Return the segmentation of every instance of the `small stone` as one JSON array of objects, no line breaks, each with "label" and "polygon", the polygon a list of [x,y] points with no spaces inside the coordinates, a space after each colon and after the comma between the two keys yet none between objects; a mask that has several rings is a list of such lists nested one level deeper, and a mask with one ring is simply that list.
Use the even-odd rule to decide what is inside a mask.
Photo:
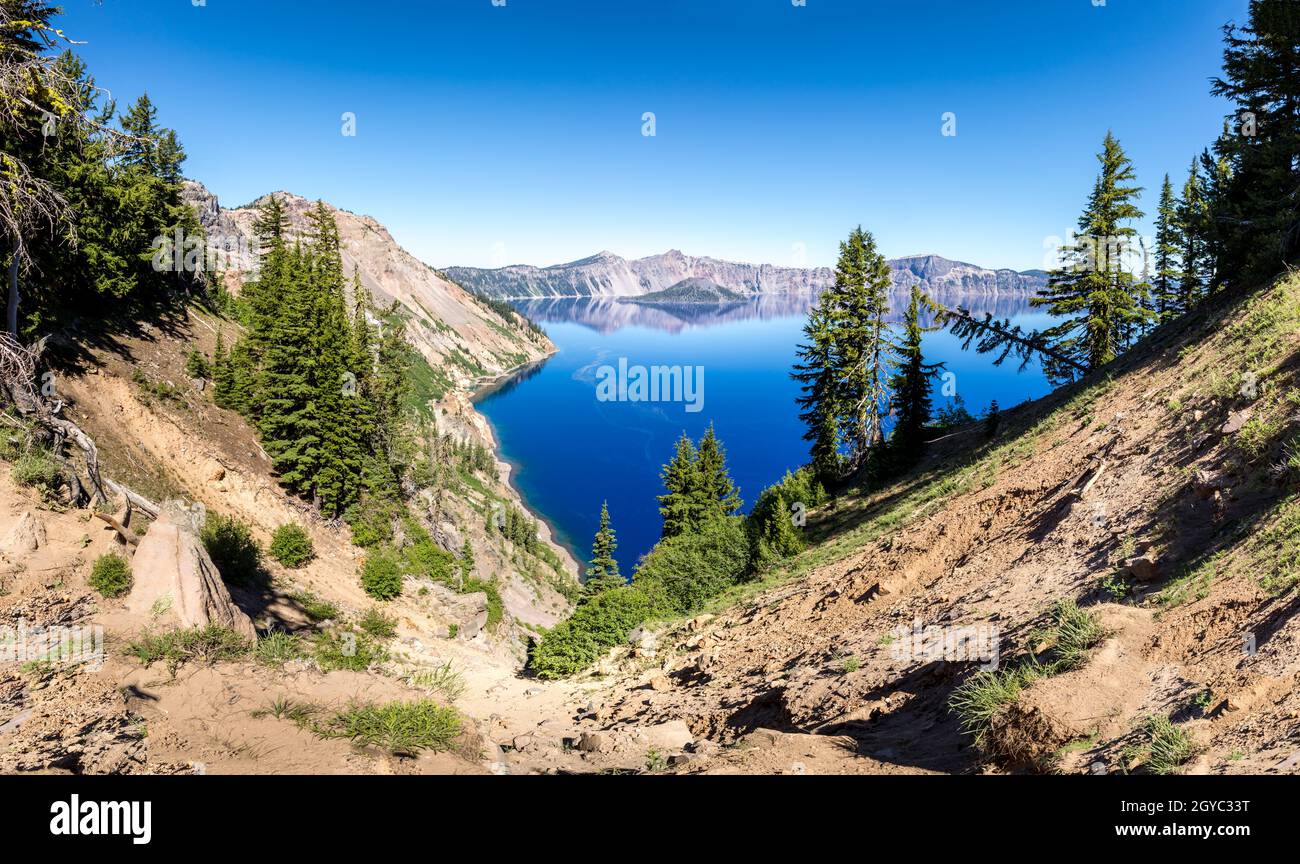
[{"label": "small stone", "polygon": [[672,690],[672,683],[666,676],[662,675],[652,677],[648,685],[651,690],[658,692],[666,692]]}]

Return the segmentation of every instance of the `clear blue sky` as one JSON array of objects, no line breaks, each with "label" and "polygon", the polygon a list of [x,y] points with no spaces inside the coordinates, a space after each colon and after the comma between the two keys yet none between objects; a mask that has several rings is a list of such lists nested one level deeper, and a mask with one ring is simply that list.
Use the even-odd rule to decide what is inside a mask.
[{"label": "clear blue sky", "polygon": [[[379,218],[408,249],[434,265],[488,266],[502,247],[506,263],[555,264],[607,249],[633,258],[674,248],[736,260],[790,263],[801,242],[810,265],[833,264],[837,243],[857,223],[874,232],[888,255],[932,252],[989,266],[1038,267],[1046,238],[1072,229],[1095,174],[1094,154],[1110,127],[1136,162],[1150,211],[1165,171],[1181,179],[1192,156],[1213,139],[1228,108],[1208,95],[1208,79],[1220,70],[1222,24],[1245,19],[1246,0],[1034,0],[810,0],[801,8],[786,0],[506,0],[404,0],[382,3],[180,0],[66,0],[65,26],[100,82],[124,103],[148,89],[166,125],[177,128],[190,157],[185,169],[233,206],[281,188]],[[941,137],[941,116],[956,113],[958,137]],[[340,134],[342,113],[357,114],[357,137]],[[656,113],[657,137],[642,137],[642,113]]]}]

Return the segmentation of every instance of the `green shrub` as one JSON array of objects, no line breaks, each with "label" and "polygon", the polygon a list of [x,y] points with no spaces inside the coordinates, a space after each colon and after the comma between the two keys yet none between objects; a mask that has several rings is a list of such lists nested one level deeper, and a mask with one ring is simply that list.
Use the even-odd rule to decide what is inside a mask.
[{"label": "green shrub", "polygon": [[184,368],[187,376],[193,379],[207,379],[212,376],[208,361],[204,354],[196,350],[190,350],[187,355]]},{"label": "green shrub", "polygon": [[132,572],[128,561],[122,556],[115,553],[109,553],[100,557],[95,563],[88,581],[91,587],[107,598],[116,598],[126,593],[132,585]]},{"label": "green shrub", "polygon": [[455,561],[454,556],[438,547],[431,539],[422,538],[402,551],[404,569],[410,575],[417,578],[424,578],[441,583],[450,583]]},{"label": "green shrub", "polygon": [[647,582],[607,591],[593,597],[576,609],[572,616],[545,633],[541,642],[533,644],[529,665],[535,675],[545,679],[563,678],[579,672],[612,647],[625,641],[633,629],[650,620],[674,614],[676,608],[661,585]]},{"label": "green shrub", "polygon": [[201,534],[201,540],[225,581],[237,585],[252,585],[264,580],[265,572],[262,562],[262,549],[254,539],[249,526],[233,517],[225,517],[209,513]]},{"label": "green shrub", "polygon": [[383,647],[377,644],[366,635],[349,632],[340,633],[327,632],[318,635],[313,644],[314,657],[322,671],[347,670],[361,672],[368,670],[372,665],[389,660],[389,654]]},{"label": "green shrub", "polygon": [[363,632],[376,638],[391,638],[396,635],[397,627],[397,619],[385,613],[376,607],[372,607],[362,616],[358,624]]},{"label": "green shrub", "polygon": [[465,692],[466,684],[463,675],[456,671],[450,661],[440,666],[413,672],[407,675],[406,681],[409,685],[430,692],[441,692],[448,701],[454,702]]},{"label": "green shrub", "polygon": [[315,556],[314,546],[310,536],[301,526],[294,524],[281,525],[275,532],[269,550],[269,555],[283,566],[292,569],[300,568],[312,560]]},{"label": "green shrub", "polygon": [[401,594],[403,585],[403,577],[395,554],[390,550],[380,550],[370,555],[363,566],[361,576],[361,583],[366,593],[373,598],[383,601],[392,600]]},{"label": "green shrub", "polygon": [[344,521],[351,527],[353,544],[359,547],[368,549],[391,543],[394,537],[393,526],[394,514],[391,507],[367,499],[351,507],[344,515]]},{"label": "green shrub", "polygon": [[462,593],[484,593],[487,597],[487,607],[488,617],[486,626],[490,629],[494,629],[504,619],[504,603],[496,584],[492,582],[478,579],[469,579],[464,583]]},{"label": "green shrub", "polygon": [[360,746],[379,746],[393,755],[414,755],[426,749],[436,752],[447,750],[461,733],[462,723],[459,713],[455,709],[442,706],[431,700],[422,700],[414,702],[397,702],[384,705],[354,704],[325,721],[314,725],[314,730],[319,737],[348,739]]},{"label": "green shrub", "polygon": [[40,490],[44,495],[57,491],[61,475],[60,467],[53,457],[42,451],[30,451],[17,459],[12,470],[12,478],[19,486]]},{"label": "green shrub", "polygon": [[829,496],[810,468],[802,468],[797,472],[787,473],[781,482],[763,491],[745,523],[751,546],[751,566],[757,569],[797,554],[806,547],[801,527],[794,524],[796,509],[803,513],[824,503]]},{"label": "green shrub", "polygon": [[310,591],[300,591],[293,594],[289,597],[301,607],[304,613],[314,623],[319,623],[323,621],[338,619],[340,611],[337,605],[318,597]]},{"label": "green shrub", "polygon": [[690,614],[701,608],[706,601],[736,584],[747,571],[750,553],[750,544],[741,519],[728,518],[714,520],[704,525],[698,533],[680,535],[660,542],[643,559],[635,573],[634,582],[652,581],[661,584],[675,611],[680,614]]},{"label": "green shrub", "polygon": [[186,630],[174,630],[159,634],[146,633],[138,640],[129,644],[127,654],[135,657],[146,666],[156,662],[165,662],[173,675],[180,665],[189,662],[207,664],[240,659],[247,656],[252,646],[248,640],[232,630],[213,624]]}]

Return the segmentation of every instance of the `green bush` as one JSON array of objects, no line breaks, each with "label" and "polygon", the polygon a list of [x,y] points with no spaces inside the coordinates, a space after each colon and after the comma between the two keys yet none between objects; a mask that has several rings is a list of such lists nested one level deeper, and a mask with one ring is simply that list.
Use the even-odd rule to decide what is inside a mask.
[{"label": "green bush", "polygon": [[283,566],[292,569],[300,568],[312,560],[315,556],[314,546],[310,536],[301,526],[294,524],[287,524],[279,527],[274,533],[269,551],[270,556]]},{"label": "green bush", "polygon": [[496,584],[492,582],[478,579],[470,579],[465,582],[462,593],[484,593],[487,597],[487,609],[488,613],[487,628],[494,629],[504,618],[504,603]]},{"label": "green bush", "polygon": [[371,607],[359,620],[358,625],[362,631],[371,636],[378,638],[390,638],[396,635],[397,625],[397,619],[385,613],[376,607]]},{"label": "green bush", "polygon": [[445,584],[450,582],[455,560],[454,556],[438,547],[431,539],[421,539],[403,550],[403,565],[406,572],[415,578],[425,578]]},{"label": "green bush", "polygon": [[674,614],[675,609],[663,587],[655,583],[641,583],[607,591],[595,596],[577,608],[572,616],[545,633],[541,642],[534,644],[530,657],[530,668],[539,678],[556,679],[573,675],[589,665],[610,648],[625,641],[632,630],[649,620]]},{"label": "green bush", "polygon": [[781,482],[763,491],[746,521],[751,547],[751,566],[757,569],[797,554],[806,547],[801,528],[794,524],[794,508],[799,507],[804,513],[822,504],[828,499],[826,491],[810,469],[802,468],[797,472],[787,473]]},{"label": "green bush", "polygon": [[379,550],[369,556],[362,569],[361,582],[364,589],[369,596],[382,601],[392,600],[402,593],[403,579],[396,555],[390,550]]},{"label": "green bush", "polygon": [[696,611],[709,599],[721,593],[738,582],[747,571],[750,554],[750,542],[740,519],[728,518],[709,521],[697,533],[680,535],[660,542],[642,560],[635,573],[634,582],[656,582],[662,586],[675,612],[679,614],[689,614]]},{"label": "green bush", "polygon": [[122,556],[115,553],[109,553],[100,557],[95,563],[88,581],[91,587],[107,598],[116,598],[126,593],[132,585],[132,573],[128,561]]},{"label": "green bush", "polygon": [[54,492],[59,485],[61,473],[59,464],[48,454],[42,451],[31,451],[19,457],[12,468],[12,477],[15,483],[22,487],[38,489],[47,494]]},{"label": "green bush", "polygon": [[233,518],[209,514],[201,534],[201,540],[225,581],[237,585],[252,585],[264,580],[265,572],[262,562],[262,549],[252,536],[250,526]]},{"label": "green bush", "polygon": [[394,514],[391,509],[381,503],[368,499],[351,507],[344,515],[344,521],[351,527],[353,544],[359,547],[368,549],[391,543],[394,537],[393,526]]},{"label": "green bush", "polygon": [[290,595],[290,599],[297,603],[312,622],[317,623],[328,620],[334,620],[339,617],[340,611],[337,605],[333,603],[320,598],[310,591],[300,591]]},{"label": "green bush", "polygon": [[313,647],[315,660],[322,670],[328,672],[340,669],[361,672],[368,670],[372,665],[389,660],[389,654],[383,647],[377,644],[366,635],[349,632],[340,633],[327,632],[317,635]]}]

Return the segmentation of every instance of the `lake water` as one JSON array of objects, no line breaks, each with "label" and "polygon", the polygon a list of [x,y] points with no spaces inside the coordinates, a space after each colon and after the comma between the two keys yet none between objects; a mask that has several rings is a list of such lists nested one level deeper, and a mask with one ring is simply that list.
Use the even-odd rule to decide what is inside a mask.
[{"label": "lake water", "polygon": [[[543,515],[579,561],[586,562],[603,500],[608,502],[619,543],[618,556],[623,573],[630,576],[638,559],[659,539],[661,526],[656,496],[662,492],[659,474],[683,431],[697,440],[711,422],[727,449],[730,468],[748,508],[761,490],[809,460],[795,401],[801,391],[790,375],[812,298],[804,296],[771,296],[726,306],[648,306],[602,298],[524,301],[515,305],[544,328],[560,353],[480,397],[477,404],[495,429],[504,458],[514,467],[514,481],[532,510]],[[926,335],[926,360],[946,362],[957,392],[971,413],[980,416],[994,398],[1005,408],[1046,394],[1051,389],[1038,365],[1019,372],[1017,360],[995,368],[990,357],[962,351],[959,342],[945,331]],[[627,367],[682,366],[685,383],[693,383],[695,367],[702,369],[700,393],[680,392],[688,401],[610,401],[621,359]],[[1029,310],[1027,300],[1001,298],[996,304],[971,297],[963,304],[980,314],[987,310],[1033,329],[1047,325],[1046,315]],[[905,306],[906,295],[897,295],[894,308]],[[936,392],[936,409],[949,401]]]}]

